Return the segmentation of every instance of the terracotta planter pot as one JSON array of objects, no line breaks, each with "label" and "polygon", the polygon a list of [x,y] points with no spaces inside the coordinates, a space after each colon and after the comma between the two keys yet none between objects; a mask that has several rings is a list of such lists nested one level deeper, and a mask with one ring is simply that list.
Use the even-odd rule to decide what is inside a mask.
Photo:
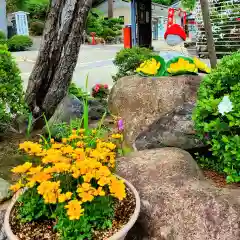
[{"label": "terracotta planter pot", "polygon": [[[129,221],[126,225],[122,227],[119,231],[109,238],[107,239],[110,240],[124,240],[127,234],[131,228],[132,228],[136,221],[139,215],[140,209],[140,198],[138,193],[134,186],[126,180],[124,179],[126,185],[132,192],[135,197],[135,201],[136,205],[134,212]],[[4,224],[4,229],[6,234],[8,238],[8,240],[19,240],[19,238],[15,235],[13,233],[9,222],[10,216],[10,214],[19,196],[19,194],[16,194],[13,198],[11,203],[8,208],[5,215]],[[119,177],[117,177],[121,179],[123,178]]]}]

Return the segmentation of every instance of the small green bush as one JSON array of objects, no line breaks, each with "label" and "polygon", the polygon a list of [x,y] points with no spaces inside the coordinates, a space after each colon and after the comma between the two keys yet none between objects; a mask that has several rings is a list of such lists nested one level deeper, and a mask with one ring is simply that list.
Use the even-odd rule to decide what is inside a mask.
[{"label": "small green bush", "polygon": [[202,81],[199,89],[197,102],[193,117],[195,123],[195,127],[201,139],[210,145],[210,156],[206,158],[201,158],[201,164],[206,167],[213,169],[226,174],[227,176],[227,182],[240,182],[240,90],[240,51],[232,55],[224,57],[214,70],[207,76]]},{"label": "small green bush", "polygon": [[15,115],[20,113],[24,110],[23,99],[23,94],[22,83],[20,75],[20,71],[17,66],[11,55],[11,54],[8,50],[6,45],[0,45],[0,102],[0,134],[6,128],[6,124],[8,124]]},{"label": "small green bush", "polygon": [[33,20],[30,24],[30,30],[33,35],[37,36],[41,36],[43,34],[44,28],[44,24],[45,26],[44,22],[37,20]]},{"label": "small green bush", "polygon": [[48,0],[26,0],[26,10],[29,14],[31,19],[34,19],[43,21],[47,18],[46,17],[50,3],[50,1]]},{"label": "small green bush", "polygon": [[108,37],[115,37],[116,36],[116,32],[110,28],[104,28],[103,31],[104,32],[100,35],[105,39]]},{"label": "small green bush", "polygon": [[2,31],[0,31],[0,40],[5,40],[6,38],[6,34]]},{"label": "small green bush", "polygon": [[27,36],[21,35],[16,35],[14,36],[8,40],[8,43],[7,41],[9,51],[24,51],[31,47],[33,44],[33,42],[31,38]]},{"label": "small green bush", "polygon": [[70,95],[71,94],[74,95],[76,97],[81,100],[86,98],[87,97],[91,96],[90,95],[90,94],[86,92],[81,88],[77,87],[75,83],[71,83],[68,91]]},{"label": "small green bush", "polygon": [[114,64],[118,67],[118,71],[116,75],[112,77],[115,82],[116,81],[120,78],[126,76],[133,75],[136,69],[141,63],[150,58],[156,55],[152,50],[146,48],[134,47],[130,49],[123,49],[117,53],[117,54],[114,60]]}]

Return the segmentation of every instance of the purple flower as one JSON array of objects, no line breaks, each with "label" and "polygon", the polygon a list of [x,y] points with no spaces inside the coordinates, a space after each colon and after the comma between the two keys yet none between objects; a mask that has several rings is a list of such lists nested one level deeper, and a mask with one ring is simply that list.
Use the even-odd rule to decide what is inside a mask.
[{"label": "purple flower", "polygon": [[124,130],[124,126],[123,121],[124,120],[120,119],[117,124],[118,125],[118,129],[119,131],[123,131]]}]

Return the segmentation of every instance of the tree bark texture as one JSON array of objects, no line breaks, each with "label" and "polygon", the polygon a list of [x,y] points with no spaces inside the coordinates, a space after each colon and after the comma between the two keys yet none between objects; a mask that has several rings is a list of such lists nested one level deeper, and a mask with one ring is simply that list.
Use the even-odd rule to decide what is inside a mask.
[{"label": "tree bark texture", "polygon": [[113,18],[113,0],[108,0],[108,18]]},{"label": "tree bark texture", "polygon": [[92,5],[92,0],[52,0],[46,23],[42,41],[37,60],[29,79],[25,99],[35,118],[44,113],[48,119],[52,116],[57,106],[67,93],[70,84],[72,79],[73,73],[77,63],[80,46],[83,40],[83,36],[82,36],[85,26],[88,13]]},{"label": "tree bark texture", "polygon": [[209,7],[209,5],[208,0],[200,0],[201,7],[204,26],[206,37],[207,44],[209,56],[210,61],[212,69],[213,68],[215,68],[217,64],[217,58],[216,54],[215,45],[213,37],[212,26],[210,18]]}]

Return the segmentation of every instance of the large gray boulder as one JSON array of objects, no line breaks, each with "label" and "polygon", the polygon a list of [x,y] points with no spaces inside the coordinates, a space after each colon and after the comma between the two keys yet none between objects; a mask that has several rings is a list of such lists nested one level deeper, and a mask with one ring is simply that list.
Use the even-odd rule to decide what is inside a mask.
[{"label": "large gray boulder", "polygon": [[175,148],[162,148],[157,150],[148,150],[132,153],[127,157],[119,158],[117,168],[117,174],[130,181],[136,188],[140,194],[141,202],[141,211],[140,216],[135,226],[129,234],[127,240],[240,240],[240,189],[220,189],[214,186],[212,182],[205,180],[204,176],[191,155],[183,150]]},{"label": "large gray boulder", "polygon": [[174,112],[177,108],[182,106],[186,103],[190,103],[195,102],[198,88],[201,80],[201,76],[191,76],[164,77],[154,78],[150,77],[128,76],[118,80],[116,84],[113,87],[110,94],[108,103],[110,112],[114,115],[121,117],[124,121],[125,133],[125,140],[129,145],[133,145],[138,135],[148,129],[152,124],[168,114]]},{"label": "large gray boulder", "polygon": [[[62,123],[67,123],[69,124],[71,120],[73,120],[77,118],[81,119],[83,117],[84,109],[83,101],[82,101],[73,95],[67,95],[60,103],[57,107],[53,115],[48,122],[49,127],[51,130],[53,136],[55,135],[57,130],[55,126]],[[106,102],[95,99],[89,99],[88,102],[88,107],[89,121],[93,120],[97,120],[101,119],[106,110]],[[45,126],[44,131],[46,131],[46,127]]]},{"label": "large gray boulder", "polygon": [[162,117],[161,117],[152,124],[144,131],[139,134],[135,141],[135,148],[138,150],[151,149],[165,147],[177,147],[183,149],[192,149],[199,148],[204,146],[202,142],[197,138],[192,119],[192,112],[195,106],[194,102],[185,103],[181,106],[177,107],[174,111]]},{"label": "large gray boulder", "polygon": [[0,179],[0,203],[1,203],[7,199],[11,196],[9,190],[10,184],[5,180],[1,178]]}]

